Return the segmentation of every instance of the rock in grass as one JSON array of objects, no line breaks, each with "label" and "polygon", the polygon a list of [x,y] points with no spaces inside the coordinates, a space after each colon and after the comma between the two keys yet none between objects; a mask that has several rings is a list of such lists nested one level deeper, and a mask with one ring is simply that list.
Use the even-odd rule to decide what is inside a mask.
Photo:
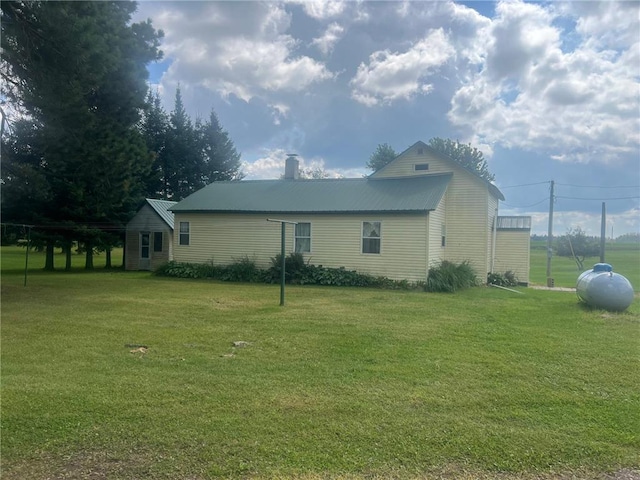
[{"label": "rock in grass", "polygon": [[232,342],[233,347],[238,348],[242,348],[252,345],[248,342],[244,341],[236,341]]}]

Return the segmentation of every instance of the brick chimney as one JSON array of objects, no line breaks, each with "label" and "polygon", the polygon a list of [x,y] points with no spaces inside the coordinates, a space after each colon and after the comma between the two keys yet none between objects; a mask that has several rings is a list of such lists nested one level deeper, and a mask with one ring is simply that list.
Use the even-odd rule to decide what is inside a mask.
[{"label": "brick chimney", "polygon": [[297,159],[297,154],[287,154],[285,166],[285,170],[284,179],[295,180],[299,178],[299,162]]}]

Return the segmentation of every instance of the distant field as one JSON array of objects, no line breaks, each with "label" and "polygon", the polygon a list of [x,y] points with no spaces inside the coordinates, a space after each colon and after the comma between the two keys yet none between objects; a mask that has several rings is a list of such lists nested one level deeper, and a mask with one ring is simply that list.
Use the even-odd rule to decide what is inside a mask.
[{"label": "distant field", "polygon": [[[148,273],[113,270],[54,272],[33,271],[25,288],[20,267],[23,251],[2,247],[2,395],[0,452],[3,479],[99,478],[130,479],[364,479],[493,479],[508,480],[629,479],[640,474],[640,302],[637,298],[628,311],[616,314],[585,308],[572,293],[519,289],[523,295],[482,286],[451,295],[354,288],[288,287],[286,307],[279,307],[279,286],[157,278]],[[235,341],[250,342],[245,348],[232,346]]]},{"label": "distant field", "polygon": [[[613,266],[614,272],[624,275],[631,283],[636,292],[640,291],[640,244],[607,243],[605,251],[605,261]],[[579,271],[573,259],[554,255],[552,259],[551,274],[556,286],[569,287],[575,287],[577,278],[582,271]],[[546,264],[547,260],[546,245],[545,241],[531,241],[530,272],[530,282],[533,284],[546,285]],[[594,264],[599,262],[599,257],[585,259],[584,265],[586,270],[592,268]]]}]

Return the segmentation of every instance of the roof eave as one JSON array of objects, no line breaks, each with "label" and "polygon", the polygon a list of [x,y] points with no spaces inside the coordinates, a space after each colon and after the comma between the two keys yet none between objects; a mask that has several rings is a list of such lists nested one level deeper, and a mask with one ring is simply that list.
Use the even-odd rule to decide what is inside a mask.
[{"label": "roof eave", "polygon": [[422,209],[397,209],[391,210],[387,209],[361,210],[283,210],[230,210],[208,209],[187,209],[174,211],[174,214],[249,214],[262,215],[276,214],[299,215],[318,215],[323,214],[327,215],[352,214],[423,214],[435,210],[435,208],[426,208]]}]

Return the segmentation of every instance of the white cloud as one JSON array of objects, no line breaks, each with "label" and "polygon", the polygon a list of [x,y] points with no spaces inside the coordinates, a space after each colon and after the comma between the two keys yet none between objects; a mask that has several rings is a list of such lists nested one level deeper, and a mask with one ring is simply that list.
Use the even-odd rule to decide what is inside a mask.
[{"label": "white cloud", "polygon": [[337,23],[334,22],[328,26],[323,36],[313,39],[312,44],[316,46],[325,56],[332,52],[337,42],[341,39],[344,32],[344,28]]},{"label": "white cloud", "polygon": [[303,0],[295,3],[301,3],[306,14],[311,17],[320,20],[336,17],[343,13],[347,5],[347,2],[342,0]]},{"label": "white cloud", "polygon": [[[249,180],[264,179],[279,179],[284,172],[285,168],[285,162],[288,151],[280,148],[274,149],[263,149],[256,160],[243,162],[242,169],[246,174],[245,179]],[[362,178],[366,173],[365,169],[355,169],[333,168],[327,167],[324,159],[319,157],[306,158],[302,156],[298,156],[299,165],[301,169],[313,170],[318,169],[322,170],[327,174],[327,178]]]},{"label": "white cloud", "polygon": [[401,99],[409,99],[419,93],[427,93],[432,90],[433,86],[425,82],[426,77],[438,67],[444,63],[455,53],[442,28],[433,31],[406,51],[401,53],[392,53],[388,50],[375,52],[370,55],[368,64],[361,63],[356,74],[350,83],[352,87],[352,98],[361,103],[371,106],[381,103],[388,103]]},{"label": "white cloud", "polygon": [[226,95],[233,93],[247,101],[256,96],[260,96],[260,91],[302,91],[314,82],[328,79],[334,76],[322,64],[306,56],[292,58],[290,54],[295,42],[289,36],[281,36],[274,42],[242,38],[231,39],[219,46],[220,50],[214,58],[219,72],[227,79],[223,88],[220,83],[214,81],[214,88]]},{"label": "white cloud", "polygon": [[[597,212],[591,212],[573,210],[569,211],[556,212],[553,224],[553,236],[565,235],[569,230],[579,227],[589,236],[601,236],[601,214]],[[625,233],[634,232],[640,233],[640,208],[634,208],[615,214],[608,213],[606,219],[606,236],[610,238],[612,227],[614,238]],[[532,217],[531,234],[546,235],[548,231],[548,213],[544,211],[529,212],[513,209],[501,208],[499,215],[527,215]]]},{"label": "white cloud", "polygon": [[[573,50],[563,51],[560,28],[554,25],[558,18],[542,5],[511,2],[498,4],[498,15],[489,30],[491,39],[486,49],[486,62],[480,72],[472,72],[453,96],[449,119],[454,124],[471,128],[489,143],[498,143],[511,148],[545,151],[558,160],[577,162],[614,162],[637,151],[639,147],[640,110],[638,73],[640,66],[637,43],[628,50],[619,52],[596,47],[608,42],[591,36],[583,37]],[[581,33],[601,32],[589,21],[585,21]],[[635,20],[623,22],[623,28],[638,30],[637,8]]]},{"label": "white cloud", "polygon": [[173,62],[161,82],[170,85],[182,84],[198,85],[225,96],[234,95],[247,102],[254,98],[268,99],[272,93],[299,92],[308,88],[311,84],[329,79],[334,76],[324,64],[308,56],[296,54],[299,42],[287,33],[291,23],[291,16],[281,4],[230,2],[192,2],[187,3],[163,4],[161,12],[155,15],[153,25],[166,31],[162,46],[165,56]]}]

